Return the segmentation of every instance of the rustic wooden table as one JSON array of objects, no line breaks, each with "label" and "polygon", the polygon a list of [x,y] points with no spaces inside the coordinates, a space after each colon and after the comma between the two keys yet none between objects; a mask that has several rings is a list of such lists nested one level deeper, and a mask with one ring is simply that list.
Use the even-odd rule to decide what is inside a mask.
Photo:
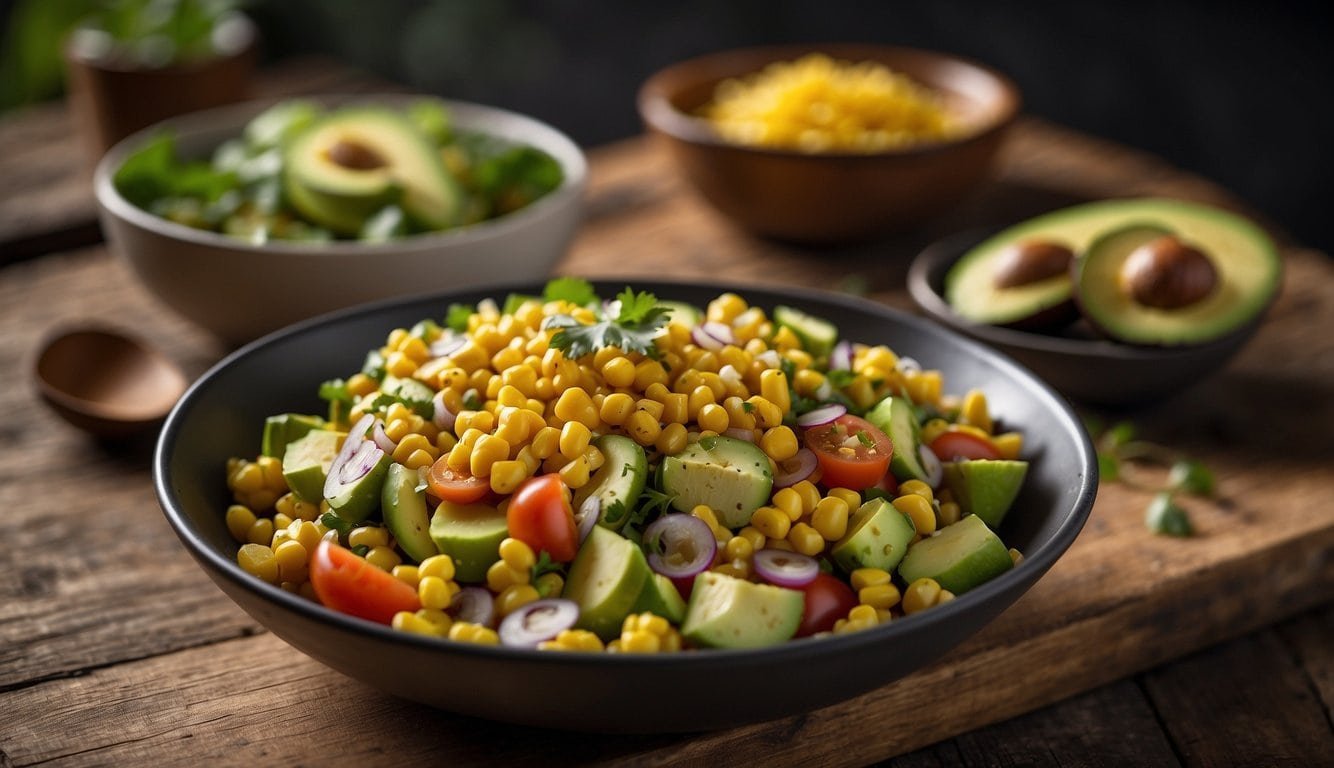
[{"label": "rustic wooden table", "polygon": [[[1081,539],[1039,584],[999,619],[931,668],[851,701],[797,717],[723,732],[673,737],[599,737],[518,728],[432,712],[341,677],[276,639],[224,598],[180,546],[156,506],[149,475],[150,438],[122,445],[98,445],[68,427],[40,404],[28,380],[32,357],[41,340],[58,327],[90,321],[121,327],[159,346],[196,376],[227,350],[153,301],[98,239],[91,198],[63,108],[51,105],[0,120],[0,405],[0,500],[6,544],[0,551],[0,766],[123,764],[584,764],[1017,765],[1334,765],[1334,439],[1334,261],[1286,241],[1284,294],[1257,337],[1222,373],[1157,406],[1110,416],[1134,419],[1144,434],[1204,459],[1219,474],[1219,499],[1188,504],[1199,535],[1186,541],[1153,537],[1141,523],[1148,494],[1106,483]],[[1017,125],[995,179],[957,211],[921,231],[861,248],[815,251],[758,241],[730,227],[685,187],[661,152],[641,138],[593,150],[588,220],[559,272],[601,277],[667,276],[860,289],[887,305],[911,309],[903,286],[907,260],[926,242],[959,229],[998,224],[1081,199],[1157,193],[1237,206],[1223,190],[1145,155],[1029,118]],[[269,75],[266,92],[335,91],[366,87],[347,73],[300,68]]]}]

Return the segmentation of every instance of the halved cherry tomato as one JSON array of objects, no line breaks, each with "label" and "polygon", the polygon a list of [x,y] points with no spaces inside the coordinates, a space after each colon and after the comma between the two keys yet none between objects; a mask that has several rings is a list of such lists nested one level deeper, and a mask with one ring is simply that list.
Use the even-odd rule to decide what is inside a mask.
[{"label": "halved cherry tomato", "polygon": [[805,444],[816,454],[821,470],[821,483],[827,487],[843,487],[860,491],[877,484],[887,472],[893,449],[892,444],[884,432],[865,420],[846,413],[833,422],[808,429],[805,434]]},{"label": "halved cherry tomato", "polygon": [[481,500],[490,490],[490,483],[488,479],[475,477],[470,474],[454,470],[447,462],[447,456],[442,456],[428,470],[427,481],[430,493],[440,499],[460,504],[469,504]]},{"label": "halved cherry tomato", "polygon": [[993,444],[984,438],[963,431],[946,431],[934,439],[929,446],[932,451],[943,462],[953,461],[960,458],[971,460],[976,459],[1000,459],[1000,454]]},{"label": "halved cherry tomato", "polygon": [[309,578],[321,603],[334,610],[388,625],[398,611],[417,611],[421,606],[416,590],[347,549],[328,541],[321,541],[310,561]]},{"label": "halved cherry tomato", "polygon": [[836,621],[847,616],[850,610],[858,605],[858,598],[846,583],[828,573],[819,573],[813,581],[800,589],[806,594],[801,622],[796,633],[797,637],[809,636],[819,632],[832,630]]},{"label": "halved cherry tomato", "polygon": [[573,560],[578,548],[578,531],[574,519],[568,489],[558,475],[553,473],[533,477],[525,481],[510,499],[507,510],[507,522],[510,535],[528,544],[535,552],[546,551],[555,562],[569,562]]}]

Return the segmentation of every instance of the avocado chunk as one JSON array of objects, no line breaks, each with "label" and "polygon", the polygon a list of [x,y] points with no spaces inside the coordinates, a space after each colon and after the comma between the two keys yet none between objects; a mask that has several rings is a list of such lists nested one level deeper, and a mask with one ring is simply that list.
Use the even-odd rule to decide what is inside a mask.
[{"label": "avocado chunk", "polygon": [[904,557],[916,532],[916,528],[908,516],[894,507],[890,501],[884,498],[876,498],[866,501],[851,517],[846,535],[832,546],[830,554],[836,564],[848,574],[859,568],[879,568],[891,572]]},{"label": "avocado chunk", "polygon": [[1139,221],[1126,216],[1123,223],[1092,241],[1073,269],[1076,300],[1091,326],[1121,343],[1166,346],[1202,343],[1229,334],[1256,320],[1276,295],[1281,266],[1272,242],[1257,226],[1230,213],[1192,204],[1168,202],[1148,210],[1137,209]]},{"label": "avocado chunk", "polygon": [[891,396],[884,399],[866,414],[866,419],[889,437],[893,448],[890,470],[897,480],[901,482],[914,479],[930,483],[930,474],[922,464],[920,456],[920,428],[910,402],[906,398]]},{"label": "avocado chunk", "polygon": [[668,308],[668,323],[676,323],[691,327],[699,325],[704,320],[705,314],[698,307],[684,302],[661,300],[656,305]]},{"label": "avocado chunk", "polygon": [[419,489],[422,484],[419,472],[400,464],[394,463],[389,467],[382,490],[381,507],[385,523],[404,553],[414,561],[420,562],[440,552],[429,534],[430,519],[428,515],[424,489]]},{"label": "avocado chunk", "polygon": [[640,595],[630,613],[650,612],[666,619],[674,624],[678,624],[683,620],[686,610],[686,604],[676,587],[669,578],[657,573],[650,573],[650,577],[645,583]]},{"label": "avocado chunk", "polygon": [[948,462],[943,465],[944,484],[951,491],[963,514],[977,516],[992,528],[998,528],[1020,491],[1028,466],[1028,462],[1015,460],[968,460],[955,462]]},{"label": "avocado chunk", "polygon": [[943,588],[956,594],[961,594],[1012,568],[1013,563],[1007,548],[998,536],[977,515],[970,515],[911,546],[899,566],[899,574],[907,584],[924,577],[933,578]]},{"label": "avocado chunk", "polygon": [[424,229],[441,229],[457,223],[462,207],[462,195],[456,180],[447,172],[437,149],[409,120],[394,111],[377,107],[351,107],[336,111],[297,134],[286,146],[284,157],[284,190],[297,210],[312,221],[343,235],[357,235],[374,214],[393,202]]},{"label": "avocado chunk", "polygon": [[595,526],[582,544],[571,566],[562,596],[579,604],[580,615],[575,626],[593,632],[606,642],[619,635],[624,620],[636,605],[651,573],[643,552],[631,541],[604,527]]},{"label": "avocado chunk", "polygon": [[573,506],[578,511],[591,498],[596,498],[599,504],[599,524],[615,530],[621,528],[628,518],[630,512],[644,490],[648,473],[647,457],[643,448],[632,439],[624,436],[607,434],[597,438],[594,443],[604,456],[604,462],[585,485],[574,491]]},{"label": "avocado chunk", "polygon": [[837,341],[838,334],[837,329],[832,323],[789,306],[779,305],[774,307],[773,314],[774,321],[778,326],[787,328],[800,339],[805,351],[816,357],[828,356]]},{"label": "avocado chunk", "polygon": [[320,416],[287,413],[268,417],[265,422],[261,445],[261,453],[266,456],[283,457],[288,444],[304,436],[314,429],[324,428],[327,424]]},{"label": "avocado chunk", "polygon": [[945,277],[945,299],[956,314],[973,322],[1032,330],[1055,329],[1068,324],[1077,317],[1069,268],[1075,252],[1064,243],[1049,236],[1031,236],[1013,237],[1002,233],[969,250],[950,268]]},{"label": "avocado chunk", "polygon": [[282,462],[283,474],[289,488],[300,500],[317,505],[323,500],[323,490],[329,470],[346,435],[342,432],[320,429],[311,429],[303,436],[289,443],[284,450]]},{"label": "avocado chunk", "polygon": [[688,513],[700,504],[709,506],[725,528],[736,529],[748,524],[753,512],[768,502],[773,482],[769,459],[759,447],[745,440],[719,435],[703,437],[678,454],[662,458],[660,470],[662,490],[673,497],[672,506],[679,511]]},{"label": "avocado chunk", "polygon": [[775,645],[791,639],[799,627],[804,608],[804,594],[799,591],[747,581],[707,570],[696,578],[681,629],[684,638],[698,645],[716,648],[754,648]]},{"label": "avocado chunk", "polygon": [[381,393],[401,400],[416,412],[424,417],[430,417],[434,411],[433,399],[436,392],[419,380],[408,378],[401,378],[386,374],[379,387]]},{"label": "avocado chunk", "polygon": [[454,563],[457,582],[480,583],[485,581],[487,569],[500,559],[498,546],[508,535],[507,515],[494,507],[484,504],[457,504],[443,500],[434,511],[429,528],[429,535],[440,553],[449,555]]}]

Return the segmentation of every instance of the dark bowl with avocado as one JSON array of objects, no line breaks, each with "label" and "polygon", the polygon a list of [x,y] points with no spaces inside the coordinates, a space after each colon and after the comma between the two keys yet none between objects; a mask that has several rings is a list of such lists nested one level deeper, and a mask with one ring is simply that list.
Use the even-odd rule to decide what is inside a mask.
[{"label": "dark bowl with avocado", "polygon": [[[1185,201],[1142,198],[1088,203],[1039,216],[1000,230],[963,233],[930,245],[913,261],[908,276],[908,288],[916,304],[932,319],[1015,358],[1068,397],[1095,406],[1129,406],[1170,397],[1222,368],[1256,332],[1281,283],[1281,262],[1270,238],[1257,226],[1234,214]],[[1175,272],[1152,274],[1154,268],[1170,261]],[[1203,243],[1209,258],[1190,244]]]},{"label": "dark bowl with avocado", "polygon": [[[389,693],[456,713],[544,727],[597,732],[684,732],[720,729],[814,710],[883,686],[926,665],[987,624],[1023,595],[1073,543],[1089,515],[1097,489],[1097,466],[1090,440],[1067,403],[1036,377],[1001,354],[932,323],[855,297],[807,291],[644,281],[632,284],[663,299],[702,305],[721,291],[734,290],[768,311],[781,304],[802,309],[847,329],[851,340],[885,344],[941,372],[952,389],[984,388],[992,410],[1024,433],[1024,454],[1032,469],[997,533],[1025,555],[1017,566],[931,610],[852,634],[800,639],[753,650],[704,650],[655,655],[556,653],[460,643],[408,634],[334,611],[253,577],[236,565],[236,545],[223,518],[230,496],[222,476],[228,457],[248,455],[259,442],[266,417],[277,412],[305,412],[321,407],[313,385],[360,367],[366,350],[381,344],[387,331],[444,313],[448,304],[537,292],[541,285],[500,285],[369,305],[306,321],[243,347],[203,375],[184,395],[163,426],[153,463],[156,492],[166,517],[185,546],[219,588],[261,624],[303,652],[345,674]],[[729,680],[727,697],[704,695],[722,679]],[[599,294],[612,296],[624,282],[596,284]],[[923,691],[923,695],[948,696],[949,691]]]}]

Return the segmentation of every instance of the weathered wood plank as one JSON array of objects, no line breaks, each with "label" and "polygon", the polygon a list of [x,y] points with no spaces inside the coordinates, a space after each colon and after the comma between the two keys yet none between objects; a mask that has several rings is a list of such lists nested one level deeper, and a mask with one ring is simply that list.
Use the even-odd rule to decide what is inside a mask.
[{"label": "weathered wood plank", "polygon": [[[1277,632],[1265,631],[1238,641],[1207,650],[1145,675],[1145,688],[1186,766],[1247,765],[1299,766],[1334,765],[1334,737],[1326,711],[1301,667],[1289,654]],[[1331,637],[1326,635],[1326,665],[1331,652],[1328,647]]]}]

